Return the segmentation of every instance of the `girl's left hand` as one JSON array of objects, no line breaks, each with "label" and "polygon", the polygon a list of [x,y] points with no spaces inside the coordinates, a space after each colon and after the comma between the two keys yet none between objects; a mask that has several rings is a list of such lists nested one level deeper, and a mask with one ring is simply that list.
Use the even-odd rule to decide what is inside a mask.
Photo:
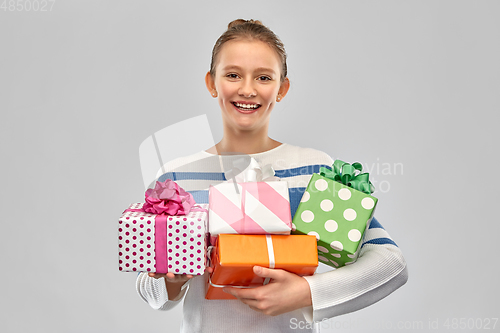
[{"label": "girl's left hand", "polygon": [[266,285],[248,289],[225,287],[224,291],[234,296],[254,310],[261,312],[264,314],[274,316],[312,305],[310,289],[308,282],[303,278],[295,274],[279,269],[271,269],[254,265],[253,270],[257,276],[271,279],[270,283]]}]

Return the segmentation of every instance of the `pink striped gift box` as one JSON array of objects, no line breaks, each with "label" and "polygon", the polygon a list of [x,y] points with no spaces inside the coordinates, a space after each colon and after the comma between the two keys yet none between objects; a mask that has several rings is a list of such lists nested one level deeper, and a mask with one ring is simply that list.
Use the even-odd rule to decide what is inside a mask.
[{"label": "pink striped gift box", "polygon": [[211,245],[215,244],[216,237],[220,234],[290,234],[291,230],[291,213],[290,208],[288,186],[286,181],[270,181],[266,182],[250,182],[238,183],[228,182],[209,187],[209,230],[211,238]]}]

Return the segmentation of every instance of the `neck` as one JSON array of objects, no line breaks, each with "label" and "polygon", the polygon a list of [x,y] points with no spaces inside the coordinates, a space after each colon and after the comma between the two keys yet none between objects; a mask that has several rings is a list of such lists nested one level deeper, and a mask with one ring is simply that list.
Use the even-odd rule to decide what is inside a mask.
[{"label": "neck", "polygon": [[278,147],[281,143],[270,138],[267,134],[267,128],[257,132],[251,131],[235,131],[225,130],[222,140],[207,151],[215,154],[232,153],[254,154],[264,152],[272,149]]}]

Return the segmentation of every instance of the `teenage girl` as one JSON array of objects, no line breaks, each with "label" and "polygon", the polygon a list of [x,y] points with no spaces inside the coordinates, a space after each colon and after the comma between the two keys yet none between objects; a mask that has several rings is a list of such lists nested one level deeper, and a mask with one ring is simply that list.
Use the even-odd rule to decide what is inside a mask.
[{"label": "teenage girl", "polygon": [[[330,271],[306,277],[301,277],[283,270],[254,266],[255,275],[271,278],[272,283],[252,289],[223,288],[239,300],[205,300],[205,276],[141,273],[137,276],[137,289],[141,297],[155,309],[168,310],[184,300],[182,332],[306,332],[319,331],[319,325],[314,326],[311,322],[317,322],[363,308],[387,296],[407,281],[406,263],[398,247],[377,220],[373,219],[365,237],[358,259],[354,264]],[[223,137],[221,141],[209,149],[166,165],[167,170],[178,172],[176,180],[179,185],[193,194],[197,203],[208,203],[208,186],[222,182],[220,165],[214,156],[237,152],[252,156],[262,165],[271,164],[279,177],[289,183],[292,217],[312,174],[317,173],[322,166],[331,167],[333,161],[327,154],[314,149],[298,147],[276,141],[268,136],[270,116],[275,104],[284,99],[291,85],[287,77],[286,54],[282,43],[274,33],[258,21],[238,19],[230,23],[226,32],[221,35],[213,49],[210,71],[206,75],[205,80],[209,93],[219,103],[223,124]],[[160,180],[172,177],[172,171],[161,176]],[[205,275],[210,273],[211,269],[207,268]]]}]

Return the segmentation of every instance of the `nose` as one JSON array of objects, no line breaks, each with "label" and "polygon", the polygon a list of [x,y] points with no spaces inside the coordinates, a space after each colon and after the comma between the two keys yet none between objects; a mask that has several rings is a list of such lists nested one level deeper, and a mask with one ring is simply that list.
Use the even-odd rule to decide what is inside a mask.
[{"label": "nose", "polygon": [[238,93],[241,96],[249,98],[251,97],[255,97],[257,94],[257,93],[253,84],[253,80],[251,79],[246,79],[241,81],[241,85],[239,90]]}]

